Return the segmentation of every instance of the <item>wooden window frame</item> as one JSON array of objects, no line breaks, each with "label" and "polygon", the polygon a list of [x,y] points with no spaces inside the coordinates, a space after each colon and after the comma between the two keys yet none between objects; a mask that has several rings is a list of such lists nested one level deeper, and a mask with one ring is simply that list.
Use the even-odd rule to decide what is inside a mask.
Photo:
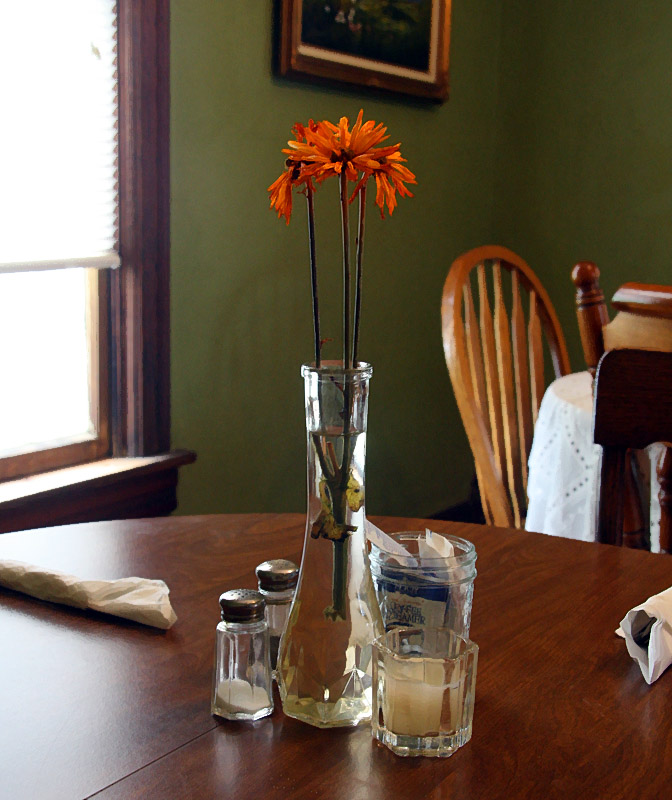
[{"label": "wooden window frame", "polygon": [[91,403],[96,433],[71,442],[2,459],[2,479],[17,478],[110,455],[119,457],[155,454],[170,448],[169,373],[169,68],[168,2],[164,0],[118,0],[117,11],[119,250],[122,266],[112,271],[90,271],[87,316],[89,332],[100,322],[90,351]]},{"label": "wooden window frame", "polygon": [[169,0],[118,0],[120,256],[122,266],[111,274],[111,321],[112,456],[146,456],[167,451],[170,447],[170,273],[169,64]]},{"label": "wooden window frame", "polygon": [[109,445],[106,452],[91,453],[81,464],[0,484],[0,533],[21,528],[133,516],[141,517],[170,513],[176,506],[177,468],[196,459],[194,452],[170,450],[170,260],[169,61],[170,55],[169,0],[118,0],[119,152],[118,156],[120,268],[99,273],[101,311],[107,318],[110,342],[101,342],[101,365],[108,363],[109,401]]}]

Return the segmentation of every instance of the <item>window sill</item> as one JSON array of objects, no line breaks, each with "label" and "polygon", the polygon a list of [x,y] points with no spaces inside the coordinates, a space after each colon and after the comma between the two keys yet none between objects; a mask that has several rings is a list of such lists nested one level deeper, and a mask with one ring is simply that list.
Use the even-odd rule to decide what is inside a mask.
[{"label": "window sill", "polygon": [[155,456],[130,458],[110,458],[34,475],[0,484],[0,533],[39,527],[103,520],[163,516],[172,512],[177,506],[176,490],[179,467],[194,462],[197,455],[190,451],[174,451],[169,453]]}]

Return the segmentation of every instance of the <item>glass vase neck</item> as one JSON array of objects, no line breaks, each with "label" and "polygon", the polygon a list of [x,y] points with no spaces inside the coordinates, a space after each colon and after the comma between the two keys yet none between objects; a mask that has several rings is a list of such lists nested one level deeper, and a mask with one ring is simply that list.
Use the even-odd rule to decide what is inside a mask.
[{"label": "glass vase neck", "polygon": [[345,369],[342,361],[330,360],[321,361],[320,367],[316,367],[314,363],[308,364],[303,364],[301,368],[301,373],[304,378],[314,375],[321,377],[338,376],[348,378],[353,381],[366,379],[370,379],[373,372],[373,368],[369,363],[359,361],[356,366]]}]

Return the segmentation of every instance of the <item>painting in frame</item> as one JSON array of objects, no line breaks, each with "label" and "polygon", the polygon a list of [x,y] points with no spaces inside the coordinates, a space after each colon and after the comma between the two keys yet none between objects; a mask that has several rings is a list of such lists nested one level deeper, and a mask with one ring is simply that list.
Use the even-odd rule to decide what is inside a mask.
[{"label": "painting in frame", "polygon": [[448,89],[451,0],[280,0],[279,73],[284,76],[301,79],[345,83],[417,96],[441,102],[447,99]]}]

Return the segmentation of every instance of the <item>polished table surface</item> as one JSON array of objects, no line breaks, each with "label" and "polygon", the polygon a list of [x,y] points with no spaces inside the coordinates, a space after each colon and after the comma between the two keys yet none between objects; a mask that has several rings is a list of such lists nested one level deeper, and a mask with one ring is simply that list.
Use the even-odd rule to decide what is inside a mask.
[{"label": "polished table surface", "polygon": [[[179,621],[167,633],[99,614],[46,603],[0,588],[0,799],[5,800],[176,798],[337,798],[343,800],[390,798],[668,798],[672,776],[672,668],[649,688],[614,630],[628,609],[672,584],[672,557],[519,531],[438,521],[429,523],[434,530],[462,535],[476,543],[478,559],[471,635],[480,647],[472,740],[449,759],[399,758],[371,739],[369,727],[322,731],[283,716],[277,697],[274,715],[254,723],[230,723],[211,717],[209,707],[218,595],[227,588],[255,586],[254,567],[265,558],[300,558],[304,518],[290,514],[183,517],[77,525],[0,535],[0,557],[24,560],[86,577],[111,578],[135,575],[166,580]],[[425,527],[422,521],[373,517],[387,532]]]}]

